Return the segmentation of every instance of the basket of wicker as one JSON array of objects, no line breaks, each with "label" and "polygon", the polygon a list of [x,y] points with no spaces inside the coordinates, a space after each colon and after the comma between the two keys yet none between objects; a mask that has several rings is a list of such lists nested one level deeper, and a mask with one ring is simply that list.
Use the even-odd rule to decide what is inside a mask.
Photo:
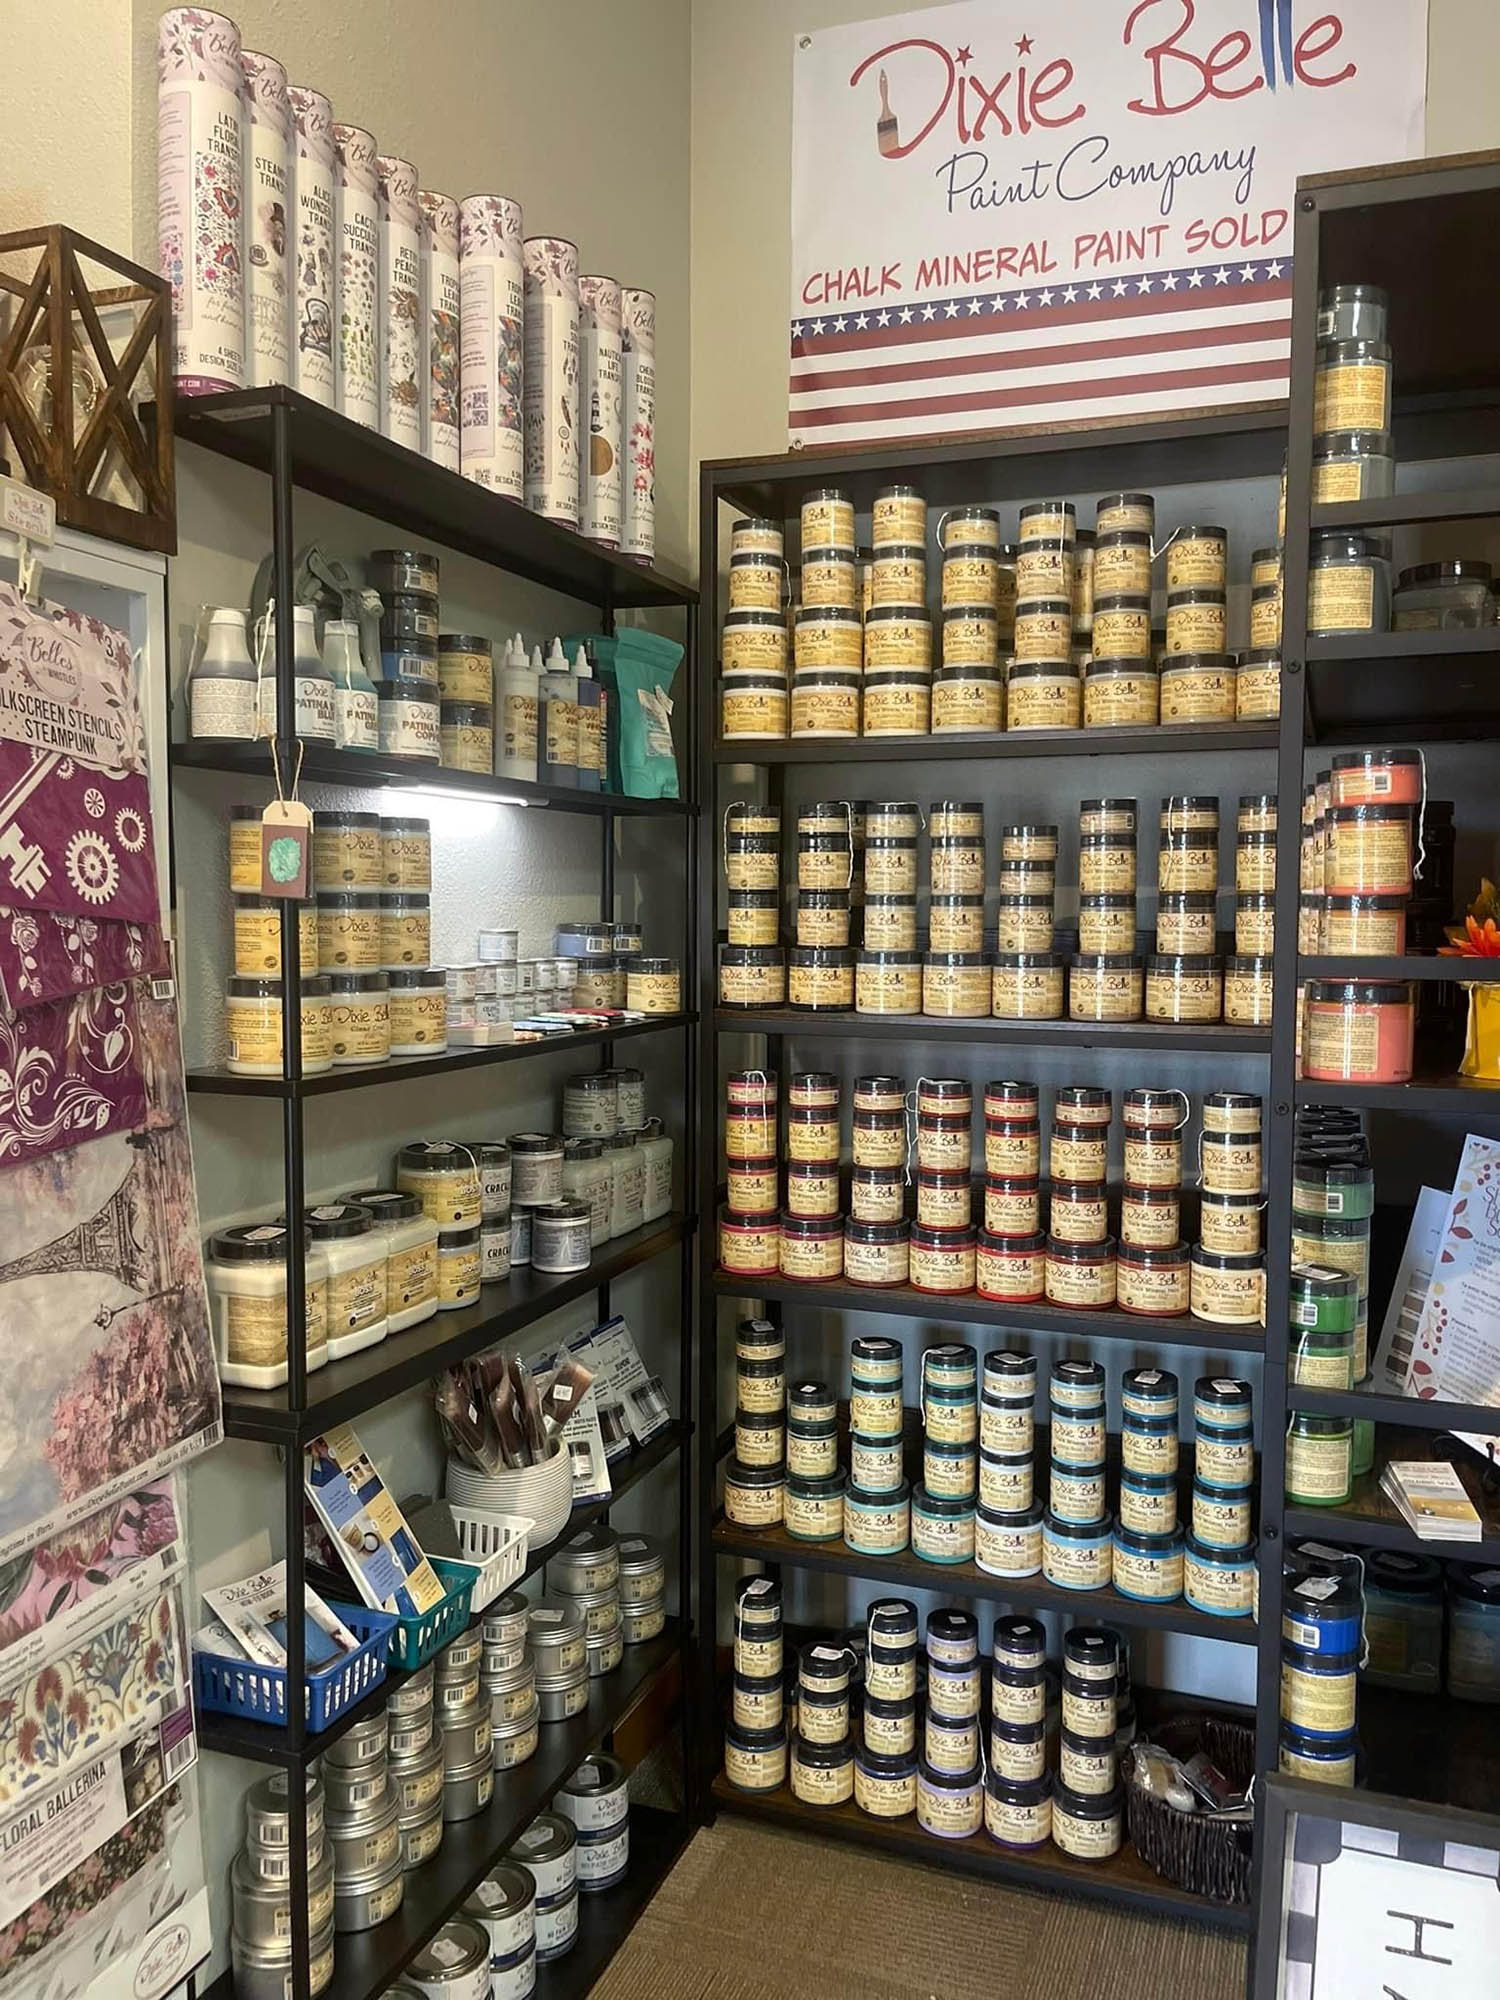
[{"label": "basket of wicker", "polygon": [[[1251,1893],[1251,1826],[1215,1814],[1198,1798],[1188,1808],[1161,1797],[1141,1783],[1141,1755],[1138,1749],[1127,1790],[1128,1829],[1134,1849],[1158,1874],[1183,1889],[1220,1904],[1248,1904]],[[1255,1738],[1252,1726],[1225,1717],[1208,1715],[1179,1717],[1151,1730],[1150,1742],[1183,1765],[1198,1753],[1204,1754],[1238,1792],[1249,1792],[1255,1766]]]}]

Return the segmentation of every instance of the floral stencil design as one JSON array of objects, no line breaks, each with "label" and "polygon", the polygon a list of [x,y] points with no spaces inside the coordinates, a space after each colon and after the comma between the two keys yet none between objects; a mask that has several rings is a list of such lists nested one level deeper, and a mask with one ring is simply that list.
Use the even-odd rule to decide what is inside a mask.
[{"label": "floral stencil design", "polygon": [[0,1655],[29,1634],[119,1583],[140,1563],[177,1541],[180,1529],[172,1481],[156,1480],[53,1536],[26,1555],[0,1568]]},{"label": "floral stencil design", "polygon": [[42,1783],[57,1778],[83,1758],[109,1746],[167,1700],[182,1682],[182,1663],[176,1590],[169,1587],[129,1616],[113,1621],[0,1696],[0,1807],[10,1807]]},{"label": "floral stencil design", "polygon": [[10,1967],[31,1958],[68,1932],[165,1850],[168,1824],[178,1797],[175,1787],[138,1814],[5,1927],[0,1928],[0,1979]]}]

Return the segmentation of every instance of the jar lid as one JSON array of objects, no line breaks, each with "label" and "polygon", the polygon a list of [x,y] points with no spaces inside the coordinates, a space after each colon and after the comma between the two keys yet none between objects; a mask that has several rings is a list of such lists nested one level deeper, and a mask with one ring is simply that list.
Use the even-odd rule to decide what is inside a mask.
[{"label": "jar lid", "polygon": [[[931,625],[924,603],[905,604],[887,604],[872,606],[865,616],[864,624],[892,622]],[[858,615],[852,612],[847,614],[858,624]],[[994,612],[990,611],[987,615],[994,617]]]},{"label": "jar lid", "polygon": [[1101,550],[1107,547],[1132,546],[1144,546],[1149,550],[1153,541],[1150,531],[1142,529],[1116,528],[1099,531],[1096,536],[1096,548]]},{"label": "jar lid", "polygon": [[[1177,1269],[1186,1267],[1189,1260],[1188,1246],[1180,1242],[1170,1246],[1135,1245],[1122,1243],[1117,1248],[1118,1261],[1137,1269]],[[1259,1205],[1259,1195],[1244,1197],[1245,1203]],[[1158,1192],[1175,1197],[1175,1190],[1163,1190]],[[1204,1200],[1213,1199],[1205,1195]]]},{"label": "jar lid", "polygon": [[1014,662],[1008,670],[1008,681],[1012,684],[1019,680],[1054,678],[1076,681],[1076,673],[1070,661],[1063,656],[1053,660]]},{"label": "jar lid", "polygon": [[1096,1390],[1102,1399],[1106,1382],[1105,1371],[1101,1363],[1086,1360],[1064,1359],[1053,1363],[1050,1370],[1050,1381],[1053,1387],[1075,1391],[1083,1388]]},{"label": "jar lid", "polygon": [[1083,954],[1074,954],[1072,965],[1075,970],[1095,975],[1103,973],[1126,971],[1141,972],[1144,962],[1140,955],[1129,953],[1115,953]]},{"label": "jar lid", "polygon": [[[281,999],[282,981],[278,978],[232,975],[228,981],[228,994],[235,998]],[[300,990],[303,999],[328,995],[330,991],[329,975],[307,974],[300,979]]]},{"label": "jar lid", "polygon": [[390,969],[387,974],[389,988],[392,992],[416,990],[441,989],[446,988],[446,970],[441,967],[404,967]]},{"label": "jar lid", "polygon": [[858,1336],[851,1343],[850,1351],[852,1360],[876,1361],[888,1364],[903,1359],[903,1349],[896,1340],[882,1336]]},{"label": "jar lid", "polygon": [[784,962],[783,948],[776,946],[726,945],[720,946],[720,963],[725,966],[782,966]]},{"label": "jar lid", "polygon": [[985,967],[989,963],[984,953],[929,952],[923,957],[923,965],[928,968],[959,970]]},{"label": "jar lid", "polygon": [[1449,1590],[1452,1594],[1473,1602],[1500,1605],[1500,1569],[1488,1564],[1471,1564],[1455,1562],[1445,1565]]},{"label": "jar lid", "polygon": [[[879,1245],[900,1243],[908,1240],[908,1226],[904,1221],[886,1222],[864,1222],[851,1217],[845,1224],[845,1241],[863,1245]],[[896,1168],[897,1175],[902,1170]]]},{"label": "jar lid", "polygon": [[[727,837],[729,851],[740,853],[779,853],[779,835],[774,833],[730,833]],[[772,676],[773,681],[782,677]]]},{"label": "jar lid", "polygon": [[[1095,911],[1113,909],[1127,909],[1134,910],[1136,902],[1135,895],[1129,891],[1087,892],[1079,897],[1080,909]],[[1033,904],[1051,900],[1048,898],[1031,897],[1012,899]]]},{"label": "jar lid", "polygon": [[1086,1244],[1069,1241],[1049,1235],[1046,1240],[1046,1253],[1049,1261],[1090,1264],[1099,1264],[1112,1261],[1115,1255],[1115,1239],[1109,1235],[1095,1243]]},{"label": "jar lid", "polygon": [[1169,954],[1155,953],[1148,958],[1147,969],[1151,975],[1166,975],[1174,978],[1195,977],[1216,977],[1221,971],[1221,961],[1217,956],[1192,954]]},{"label": "jar lid", "polygon": [[217,1261],[241,1263],[284,1263],[287,1249],[288,1229],[280,1222],[231,1226],[215,1234],[210,1241],[210,1255]]},{"label": "jar lid", "polygon": [[[1161,1188],[1138,1185],[1126,1182],[1123,1191],[1132,1203],[1145,1206],[1158,1205],[1163,1207],[1178,1204],[1180,1191],[1177,1187]],[[1122,1252],[1127,1246],[1121,1245]]]},{"label": "jar lid", "polygon": [[1202,1268],[1230,1273],[1250,1273],[1264,1268],[1263,1254],[1259,1252],[1217,1252],[1207,1249],[1199,1243],[1191,1246],[1191,1259],[1193,1264]]},{"label": "jar lid", "polygon": [[1029,952],[1015,953],[996,953],[993,958],[993,965],[996,971],[1020,972],[1059,968],[1064,964],[1063,954],[1056,952],[1035,953]]},{"label": "jar lid", "polygon": [[985,1229],[980,1232],[979,1243],[990,1256],[1022,1255],[1029,1256],[1041,1251],[1047,1239],[1042,1232],[1013,1236],[1003,1236]]},{"label": "jar lid", "polygon": [[1253,1539],[1241,1548],[1229,1549],[1200,1542],[1190,1531],[1186,1534],[1184,1546],[1186,1554],[1201,1565],[1215,1566],[1233,1570],[1254,1569],[1257,1544]]},{"label": "jar lid", "polygon": [[1402,982],[1366,980],[1308,981],[1305,991],[1308,1004],[1324,1004],[1344,1007],[1362,1005],[1390,1005],[1409,1007],[1412,1003],[1412,990],[1409,984]]},{"label": "jar lid", "polygon": [[1374,558],[1386,563],[1389,559],[1388,545],[1379,537],[1344,531],[1315,531],[1311,538],[1310,565],[1314,567],[1366,562]]},{"label": "jar lid", "polygon": [[[397,676],[383,679],[376,684],[376,692],[380,702],[419,704],[437,710],[440,706],[436,691],[425,681]],[[420,653],[430,648],[435,655],[435,642],[414,638],[408,638],[401,641],[403,652]]]},{"label": "jar lid", "polygon": [[342,1197],[344,1201],[367,1209],[377,1225],[387,1225],[420,1217],[424,1213],[419,1196],[399,1191],[385,1190],[362,1190],[351,1192]]},{"label": "jar lid", "polygon": [[[785,630],[785,618],[781,611],[769,609],[736,609],[727,612],[725,619],[725,629],[766,628]],[[829,613],[834,615],[853,616],[851,613]],[[807,614],[802,612],[799,616],[799,622]]]},{"label": "jar lid", "polygon": [[915,951],[870,950],[861,948],[857,954],[857,965],[862,968],[867,967],[877,969],[889,967],[916,967],[922,963],[922,954]]},{"label": "jar lid", "polygon": [[949,1252],[975,1248],[977,1231],[971,1226],[943,1227],[912,1222],[910,1242],[921,1248]]},{"label": "jar lid", "polygon": [[1047,1511],[1043,1517],[1044,1533],[1055,1540],[1101,1543],[1110,1539],[1113,1524],[1111,1515],[1106,1513],[1093,1522],[1086,1523],[1064,1520]]},{"label": "jar lid", "polygon": [[1361,337],[1319,343],[1317,349],[1317,363],[1321,367],[1360,360],[1391,360],[1392,350],[1387,342]]},{"label": "jar lid", "polygon": [[339,971],[328,974],[331,993],[344,995],[353,994],[383,994],[389,991],[389,978],[385,972],[359,972]]},{"label": "jar lid", "polygon": [[314,1241],[354,1237],[369,1233],[374,1219],[369,1209],[352,1202],[321,1203],[304,1210],[304,1220],[309,1234]]}]

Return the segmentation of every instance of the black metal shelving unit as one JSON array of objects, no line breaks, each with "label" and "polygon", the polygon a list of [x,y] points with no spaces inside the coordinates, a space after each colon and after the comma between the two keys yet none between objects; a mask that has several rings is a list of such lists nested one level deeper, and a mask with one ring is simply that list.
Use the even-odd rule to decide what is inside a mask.
[{"label": "black metal shelving unit", "polygon": [[[1077,792],[1133,792],[1131,760],[1179,753],[1193,790],[1215,790],[1218,757],[1258,752],[1280,798],[1274,1026],[1270,1034],[1053,1024],[739,1012],[718,1007],[714,965],[721,863],[707,838],[699,850],[700,1215],[715,1212],[723,1038],[757,1035],[753,1059],[781,1076],[853,1041],[870,1044],[870,1066],[905,1069],[968,1045],[1232,1054],[1264,1061],[1268,1293],[1265,1331],[997,1304],[848,1285],[730,1277],[703,1257],[698,1432],[706,1443],[698,1461],[701,1754],[709,1771],[719,1766],[716,1624],[720,1561],[730,1558],[952,1596],[1204,1636],[1255,1654],[1257,1766],[1272,1773],[1277,1765],[1282,1565],[1286,1536],[1312,1533],[1356,1547],[1423,1548],[1364,1480],[1344,1509],[1287,1509],[1282,1496],[1288,1406],[1364,1418],[1408,1456],[1430,1449],[1448,1425],[1500,1434],[1500,1412],[1354,1392],[1286,1391],[1291,1161],[1296,1107],[1324,1102],[1359,1106],[1378,1135],[1438,1134],[1454,1161],[1464,1122],[1488,1132],[1500,1122],[1500,1092],[1466,1087],[1439,1058],[1405,1086],[1318,1084],[1295,1075],[1297,984],[1307,977],[1413,978],[1428,991],[1457,977],[1452,960],[1297,958],[1299,800],[1327,745],[1390,743],[1453,746],[1500,741],[1500,630],[1306,638],[1308,531],[1500,520],[1500,485],[1463,472],[1443,489],[1366,502],[1310,507],[1316,298],[1322,284],[1364,280],[1390,290],[1397,391],[1393,421],[1398,465],[1500,454],[1500,374],[1491,333],[1498,301],[1492,268],[1472,251],[1500,221],[1500,154],[1304,183],[1298,195],[1291,403],[1084,429],[704,465],[700,501],[704,631],[715,645],[722,614],[720,532],[732,509],[782,520],[793,552],[801,500],[816,487],[837,486],[866,514],[878,485],[910,480],[932,508],[1225,482],[1276,474],[1288,445],[1282,713],[1278,724],[839,742],[723,743],[707,698],[699,710],[700,791],[706,807],[743,794],[782,809],[789,772],[827,771],[827,794],[934,797],[957,790],[984,795],[993,821],[1010,791],[1037,793],[1045,760],[1080,759]],[[1260,1359],[1260,1616],[1234,1629],[1178,1606],[1123,1609],[1113,1592],[1076,1604],[1036,1579],[1020,1583],[934,1568],[910,1553],[886,1561],[730,1524],[718,1509],[716,1461],[729,1447],[719,1397],[719,1309],[733,1299],[784,1317],[793,1369],[800,1331],[829,1312],[910,1319],[948,1339],[975,1327],[1123,1342],[1122,1365],[1182,1349]],[[786,1789],[766,1799],[733,1791],[719,1773],[710,1786],[711,1804],[928,1861],[1249,1929],[1247,1911],[1220,1911],[1131,1866],[992,1865],[993,1843],[932,1841],[904,1822],[891,1829],[851,1809],[808,1811]],[[1500,1775],[1494,1732],[1471,1708],[1369,1690],[1365,1754],[1371,1786],[1439,1802],[1492,1805]],[[1485,1521],[1485,1541],[1437,1552],[1490,1558],[1500,1551],[1500,1508],[1493,1489],[1467,1474]],[[757,773],[757,787],[715,797],[712,778],[735,767]],[[1500,965],[1477,965],[1473,978],[1500,978]],[[795,844],[783,811],[783,863]]]},{"label": "black metal shelving unit", "polygon": [[[448,1365],[525,1329],[559,1306],[594,1293],[600,1319],[609,1317],[611,1280],[675,1253],[679,1262],[678,1414],[672,1425],[615,1471],[611,1500],[575,1510],[568,1533],[597,1519],[649,1473],[669,1467],[677,1478],[678,1614],[659,1638],[627,1649],[621,1669],[591,1684],[588,1710],[564,1724],[543,1725],[539,1750],[525,1766],[497,1776],[492,1804],[478,1818],[450,1826],[434,1860],[408,1876],[402,1911],[372,1932],[337,1939],[332,2000],[376,2000],[573,1770],[669,1673],[680,1676],[683,1751],[694,1743],[692,1413],[697,1393],[695,1358],[697,1123],[693,1010],[529,1043],[460,1051],[303,1078],[296,1001],[301,962],[295,903],[282,909],[284,1074],[252,1079],[204,1069],[188,1077],[193,1093],[279,1101],[285,1213],[302,1213],[310,1148],[308,1099],[462,1071],[480,1075],[514,1062],[587,1049],[609,1068],[616,1041],[676,1033],[683,1058],[683,1207],[602,1247],[585,1272],[553,1278],[522,1267],[464,1311],[446,1313],[310,1375],[307,1370],[302,1235],[294,1230],[288,1244],[289,1382],[277,1391],[225,1390],[224,1433],[277,1448],[282,1482],[281,1537],[288,1565],[289,1724],[281,1730],[215,1715],[199,1719],[203,1749],[302,1770],[361,1715],[381,1708],[399,1673],[324,1733],[307,1731],[303,1677],[303,1446],[327,1426],[375,1409]],[[485,490],[289,389],[274,387],[179,402],[178,437],[269,474],[274,599],[292,601],[296,492],[312,492],[596,608],[608,632],[619,609],[667,608],[685,614],[685,660],[678,688],[688,747],[697,740],[697,592],[681,579],[622,557]],[[682,800],[644,800],[451,771],[393,758],[305,746],[300,780],[335,787],[388,787],[591,816],[600,822],[599,911],[614,919],[617,832],[647,818],[683,825],[685,909],[699,865],[699,815],[690,755],[687,795]],[[590,1903],[574,1953],[538,1971],[537,1992],[553,2000],[586,1993],[642,1911],[696,1823],[695,1762],[684,1754],[688,1788],[682,1811],[633,1810],[631,1871],[623,1885]],[[171,747],[172,771],[272,780],[271,747],[182,742]],[[275,667],[280,727],[273,749],[281,773],[297,770],[291,619],[278,621]],[[306,1912],[305,1799],[291,1786],[291,1909]],[[309,1944],[305,1919],[293,1929],[290,2000],[308,2000]],[[689,916],[682,945],[686,992],[698,985],[696,930]],[[530,1552],[526,1576],[546,1561],[547,1549]],[[228,2000],[231,1975],[216,1983]]]},{"label": "black metal shelving unit", "polygon": [[[1422,460],[1475,459],[1496,454],[1500,360],[1466,315],[1496,309],[1493,270],[1460,249],[1473,227],[1492,233],[1500,219],[1500,152],[1303,180],[1297,190],[1283,612],[1284,683],[1277,765],[1279,798],[1275,1009],[1268,1130],[1268,1317],[1263,1391],[1258,1758],[1263,1772],[1276,1771],[1285,1544],[1306,1536],[1356,1550],[1390,1549],[1479,1562],[1500,1558],[1500,1508],[1493,1480],[1457,1445],[1459,1472],[1482,1516],[1483,1540],[1464,1544],[1420,1541],[1379,1492],[1379,1470],[1388,1459],[1432,1456],[1447,1429],[1500,1435],[1500,1409],[1384,1395],[1367,1383],[1348,1391],[1297,1389],[1287,1384],[1292,1147],[1298,1107],[1351,1106],[1365,1114],[1379,1188],[1411,1143],[1425,1144],[1452,1177],[1465,1129],[1500,1133],[1500,1091],[1469,1085],[1455,1074],[1456,1051],[1418,1049],[1416,1076],[1406,1085],[1325,1083],[1299,1078],[1292,1026],[1299,981],[1347,976],[1452,983],[1461,970],[1453,959],[1298,957],[1295,919],[1302,788],[1327,761],[1323,745],[1401,744],[1445,754],[1443,746],[1500,744],[1500,629],[1310,635],[1307,623],[1310,534],[1321,529],[1400,530],[1500,519],[1500,477],[1480,470],[1434,491],[1408,491],[1410,471]],[[1328,284],[1375,283],[1388,291],[1397,406],[1467,414],[1460,428],[1397,430],[1397,493],[1374,501],[1312,504],[1317,297]],[[1500,1744],[1489,1713],[1444,1695],[1408,1695],[1360,1685],[1360,1735],[1368,1787],[1396,1796],[1493,1811],[1500,1786]],[[1293,1412],[1350,1417],[1374,1425],[1375,1465],[1341,1507],[1290,1506],[1284,1499],[1284,1435]],[[1494,982],[1500,963],[1479,961],[1462,967],[1464,980]],[[1277,1940],[1259,1938],[1260,1976],[1268,1979]],[[1387,1300],[1371,1286],[1372,1343]],[[1400,1245],[1408,1217],[1404,1212],[1380,1224]]]}]

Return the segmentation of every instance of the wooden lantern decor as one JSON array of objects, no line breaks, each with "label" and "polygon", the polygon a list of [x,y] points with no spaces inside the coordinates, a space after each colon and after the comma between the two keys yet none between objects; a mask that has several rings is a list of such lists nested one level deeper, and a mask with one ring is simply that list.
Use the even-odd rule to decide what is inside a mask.
[{"label": "wooden lantern decor", "polygon": [[7,436],[12,469],[55,498],[60,524],[137,547],[170,554],[176,552],[169,288],[165,281],[62,225],[0,234],[0,431]]}]

